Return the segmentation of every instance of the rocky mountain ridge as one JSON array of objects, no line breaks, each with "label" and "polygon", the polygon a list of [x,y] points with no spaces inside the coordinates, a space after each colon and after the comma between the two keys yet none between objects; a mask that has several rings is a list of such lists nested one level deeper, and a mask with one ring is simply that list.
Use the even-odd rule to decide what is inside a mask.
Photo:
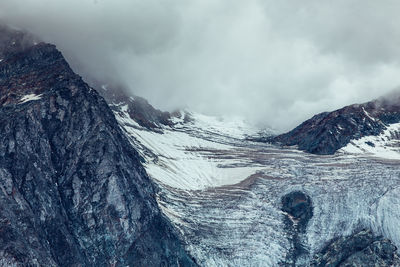
[{"label": "rocky mountain ridge", "polygon": [[285,146],[297,146],[299,149],[310,153],[322,155],[333,154],[338,150],[348,144],[353,140],[359,139],[365,136],[376,136],[382,133],[386,129],[388,125],[400,122],[400,94],[395,94],[390,97],[384,97],[367,103],[351,105],[334,111],[321,113],[304,122],[294,129],[286,133],[274,137],[270,137],[259,139],[259,141],[263,141],[275,143]]},{"label": "rocky mountain ridge", "polygon": [[111,110],[103,98],[74,73],[54,45],[40,43],[2,54],[0,65],[0,254],[0,265],[7,266],[196,266],[192,259],[185,251],[178,234],[160,211],[155,198],[157,187],[148,177],[140,162],[140,158],[120,129]]},{"label": "rocky mountain ridge", "polygon": [[158,130],[165,126],[174,126],[173,118],[179,115],[179,112],[170,113],[166,111],[162,111],[153,107],[147,100],[143,98],[138,96],[134,96],[127,92],[120,86],[114,86],[102,85],[99,83],[93,83],[98,92],[106,99],[110,106],[114,111],[118,110],[122,107],[127,111],[131,119],[132,119],[142,127],[144,127],[150,130]]}]

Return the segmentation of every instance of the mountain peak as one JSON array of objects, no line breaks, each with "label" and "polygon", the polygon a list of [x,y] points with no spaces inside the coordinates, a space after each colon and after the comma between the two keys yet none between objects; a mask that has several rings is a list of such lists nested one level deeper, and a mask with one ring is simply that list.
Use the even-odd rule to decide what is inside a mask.
[{"label": "mountain peak", "polygon": [[296,145],[300,150],[315,154],[333,154],[339,149],[347,145],[353,140],[357,140],[365,136],[376,136],[382,133],[389,124],[400,122],[400,104],[398,92],[388,97],[382,97],[373,101],[361,104],[355,104],[330,112],[321,113],[304,122],[293,130],[281,135],[268,139],[268,141],[279,143],[285,146],[292,146]]},{"label": "mountain peak", "polygon": [[80,79],[80,77],[73,72],[65,60],[60,51],[58,51],[55,45],[44,43],[37,43],[25,48],[4,54],[5,56],[0,63],[0,105],[16,104],[22,101],[26,95],[39,95],[53,89],[57,83],[57,85],[69,83],[72,80]]}]

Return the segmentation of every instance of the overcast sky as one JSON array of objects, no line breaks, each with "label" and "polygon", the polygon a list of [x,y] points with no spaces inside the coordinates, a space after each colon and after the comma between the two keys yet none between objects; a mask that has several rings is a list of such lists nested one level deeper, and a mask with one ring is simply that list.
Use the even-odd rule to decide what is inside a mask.
[{"label": "overcast sky", "polygon": [[300,1],[276,0],[79,0],[0,0],[0,19],[11,25],[27,29],[48,42],[55,43],[81,75],[93,77],[108,83],[121,83],[137,95],[145,97],[158,108],[169,110],[185,107],[208,114],[245,116],[250,122],[272,126],[280,130],[287,130],[316,113],[336,109],[348,104],[367,101],[389,92],[400,85],[400,1],[394,0],[379,1],[371,0]]}]

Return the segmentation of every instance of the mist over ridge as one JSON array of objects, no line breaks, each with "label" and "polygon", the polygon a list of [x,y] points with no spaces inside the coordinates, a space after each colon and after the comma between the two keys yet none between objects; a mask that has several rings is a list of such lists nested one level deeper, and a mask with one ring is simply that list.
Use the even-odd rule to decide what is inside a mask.
[{"label": "mist over ridge", "polygon": [[336,1],[332,3],[313,1],[298,3],[287,1],[213,1],[151,0],[147,1],[109,0],[86,1],[16,0],[3,0],[0,4],[0,18],[2,22],[31,32],[47,42],[54,43],[65,55],[75,70],[84,77],[93,78],[105,83],[125,86],[135,94],[146,98],[157,108],[171,110],[184,107],[207,114],[218,115],[244,116],[249,122],[261,125],[270,125],[282,131],[287,130],[316,113],[336,109],[348,104],[365,102],[388,93],[400,85],[399,65],[400,19],[396,14],[400,4],[396,1]]}]

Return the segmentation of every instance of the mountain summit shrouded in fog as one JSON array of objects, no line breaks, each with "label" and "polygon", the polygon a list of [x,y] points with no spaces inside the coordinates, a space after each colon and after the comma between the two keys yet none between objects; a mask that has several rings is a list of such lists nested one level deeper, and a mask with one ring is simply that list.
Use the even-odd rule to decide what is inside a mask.
[{"label": "mountain summit shrouded in fog", "polygon": [[1,0],[0,5],[0,18],[10,24],[31,31],[45,41],[56,44],[69,60],[76,71],[82,75],[111,84],[122,84],[135,94],[146,98],[158,108],[171,111],[177,108],[187,107],[211,115],[240,115],[252,123],[273,126],[282,131],[287,130],[316,113],[336,109],[349,104],[365,102],[374,99],[400,85],[399,65],[400,19],[397,13],[400,3],[392,0],[383,2],[354,0],[350,2],[342,0],[331,3],[318,1],[295,3],[291,1],[254,0],[246,1],[188,1],[172,0],[162,1],[112,0],[62,1],[40,0]]}]

